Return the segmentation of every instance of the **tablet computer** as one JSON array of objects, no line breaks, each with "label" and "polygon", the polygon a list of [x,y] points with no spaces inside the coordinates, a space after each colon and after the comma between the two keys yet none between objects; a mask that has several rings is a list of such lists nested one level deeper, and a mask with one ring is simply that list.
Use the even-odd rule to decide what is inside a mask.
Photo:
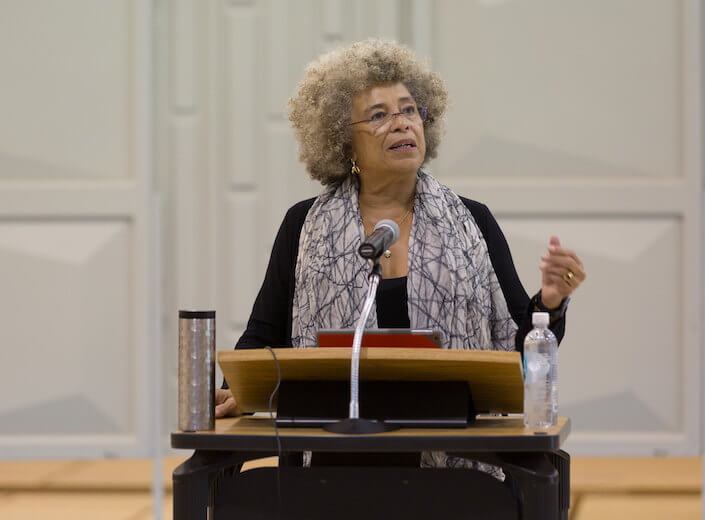
[{"label": "tablet computer", "polygon": [[[365,329],[361,346],[365,348],[383,347],[404,348],[442,348],[441,332],[428,329]],[[318,347],[343,347],[352,348],[355,329],[326,329],[318,331]]]}]

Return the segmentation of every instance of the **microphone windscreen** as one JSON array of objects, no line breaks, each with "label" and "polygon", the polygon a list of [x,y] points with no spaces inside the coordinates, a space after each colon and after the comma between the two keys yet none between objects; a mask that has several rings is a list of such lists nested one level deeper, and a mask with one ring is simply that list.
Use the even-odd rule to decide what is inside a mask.
[{"label": "microphone windscreen", "polygon": [[400,236],[400,229],[398,225],[395,221],[388,219],[384,219],[379,221],[374,228],[375,232],[376,230],[384,227],[388,228],[392,230],[393,236],[391,243],[388,245],[390,246],[398,240]]}]

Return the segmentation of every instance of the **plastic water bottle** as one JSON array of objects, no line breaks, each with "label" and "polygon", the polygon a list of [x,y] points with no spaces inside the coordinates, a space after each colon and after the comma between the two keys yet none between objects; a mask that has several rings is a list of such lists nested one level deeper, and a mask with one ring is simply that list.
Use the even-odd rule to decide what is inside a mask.
[{"label": "plastic water bottle", "polygon": [[535,312],[532,316],[532,323],[534,327],[525,338],[524,347],[524,425],[528,428],[547,428],[557,424],[558,393],[557,384],[557,351],[558,347],[555,335],[548,329],[549,319],[549,314],[544,312]]}]

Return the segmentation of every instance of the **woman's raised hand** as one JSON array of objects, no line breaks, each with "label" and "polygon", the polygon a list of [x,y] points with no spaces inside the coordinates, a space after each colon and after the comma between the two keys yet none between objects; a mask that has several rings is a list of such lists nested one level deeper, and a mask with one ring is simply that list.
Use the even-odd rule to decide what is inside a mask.
[{"label": "woman's raised hand", "polygon": [[541,256],[542,264],[538,267],[542,272],[542,280],[541,299],[544,306],[550,309],[558,307],[564,298],[570,296],[585,279],[586,275],[583,264],[575,252],[567,248],[562,247],[558,238],[555,234],[550,239],[547,253]]}]

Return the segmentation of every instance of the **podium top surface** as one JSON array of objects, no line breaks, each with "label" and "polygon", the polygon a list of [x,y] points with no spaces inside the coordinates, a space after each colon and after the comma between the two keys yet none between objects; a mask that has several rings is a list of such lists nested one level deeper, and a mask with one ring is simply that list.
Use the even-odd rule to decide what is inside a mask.
[{"label": "podium top surface", "polygon": [[[319,428],[278,428],[282,451],[301,451],[305,450],[322,451],[410,452],[436,450],[464,452],[531,451],[550,451],[559,449],[570,433],[570,419],[561,417],[555,427],[537,430],[524,428],[522,417],[480,417],[466,428],[436,428],[403,428],[395,431],[368,435],[347,435],[331,433]],[[171,442],[173,448],[183,449],[249,451],[276,453],[277,449],[275,430],[269,417],[261,416],[218,419],[214,431],[172,433]]]},{"label": "podium top surface", "polygon": [[[362,348],[360,360],[360,380],[437,381],[468,381],[475,409],[484,412],[519,413],[523,412],[523,382],[520,353],[516,352],[472,350],[429,349],[409,348]],[[277,372],[272,354],[265,348],[218,351],[218,361],[228,384],[241,410],[245,412],[267,411],[268,399],[276,384]],[[281,348],[274,350],[280,367],[282,380],[317,380],[342,381],[349,380],[351,348],[311,348],[303,349]]]}]

